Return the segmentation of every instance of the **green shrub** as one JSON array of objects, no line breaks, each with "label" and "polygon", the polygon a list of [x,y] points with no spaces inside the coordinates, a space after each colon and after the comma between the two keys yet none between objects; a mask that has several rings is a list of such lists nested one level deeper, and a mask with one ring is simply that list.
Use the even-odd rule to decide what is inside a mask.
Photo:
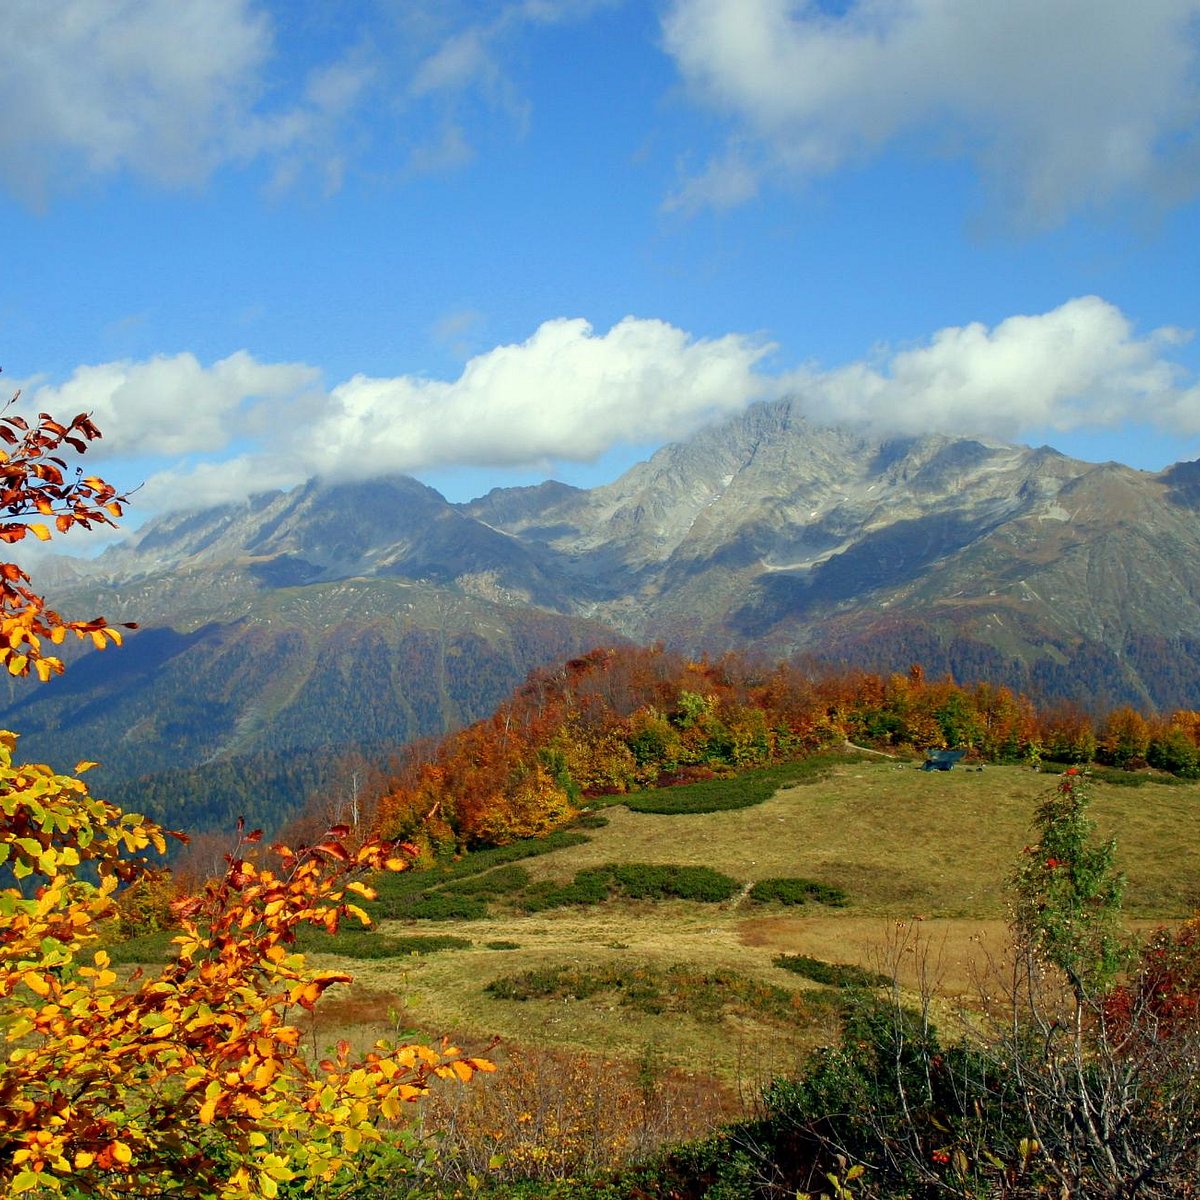
[{"label": "green shrub", "polygon": [[683,899],[709,903],[726,901],[738,893],[740,886],[736,881],[707,867],[641,864],[608,864],[600,867],[580,870],[570,884],[542,881],[527,888],[517,902],[528,912],[538,912],[561,906],[598,904],[615,896],[623,896],[630,899]]},{"label": "green shrub", "polygon": [[619,1006],[650,1014],[677,1013],[702,1021],[719,1020],[726,1016],[751,1017],[779,1022],[785,1025],[807,1024],[825,1004],[811,1004],[811,997],[725,969],[707,970],[680,964],[665,970],[621,963],[591,967],[567,966],[538,968],[492,981],[483,990],[494,998],[517,1001],[556,1000],[584,1000],[602,993],[614,995]]},{"label": "green shrub", "polygon": [[761,880],[755,883],[749,893],[749,899],[758,903],[779,903],[787,905],[799,905],[811,901],[833,907],[845,907],[849,902],[849,897],[844,891],[836,886],[798,877],[781,877]]},{"label": "green shrub", "polygon": [[623,894],[632,899],[657,899],[678,898],[710,903],[721,902],[730,899],[740,891],[739,882],[708,867],[636,864],[608,867]]},{"label": "green shrub", "polygon": [[485,902],[474,897],[453,895],[445,893],[434,892],[419,895],[406,905],[402,914],[404,918],[415,920],[473,920],[485,918],[489,913]]},{"label": "green shrub", "polygon": [[669,815],[696,814],[739,809],[763,803],[783,788],[812,783],[827,776],[836,764],[861,760],[861,756],[823,754],[799,761],[746,772],[729,778],[713,779],[691,784],[635,793],[622,798],[627,807],[636,812]]},{"label": "green shrub", "polygon": [[[437,891],[505,865],[525,859],[587,843],[590,839],[582,833],[565,830],[557,830],[543,837],[526,839],[503,846],[473,851],[454,862],[424,869],[377,875],[371,881],[378,895],[375,900],[360,903],[373,921],[388,919],[410,919],[413,915],[413,906]],[[486,916],[486,907],[472,911],[473,916]]]},{"label": "green shrub", "polygon": [[613,881],[610,868],[597,868],[578,871],[572,883],[562,884],[555,881],[542,881],[529,887],[518,899],[518,903],[526,912],[535,913],[558,907],[598,904],[609,898],[612,891]]},{"label": "green shrub", "polygon": [[867,988],[887,986],[892,982],[886,975],[869,971],[855,965],[831,963],[804,955],[783,955],[775,956],[773,961],[775,965],[818,983],[837,988]]},{"label": "green shrub", "polygon": [[484,942],[485,948],[498,951],[508,951],[520,949],[520,944],[509,940],[496,940]]},{"label": "green shrub", "polygon": [[1121,768],[1097,766],[1093,765],[1087,773],[1093,780],[1120,787],[1139,787],[1152,784],[1170,786],[1179,786],[1184,784],[1185,780],[1173,775],[1166,775],[1145,771],[1128,770]]},{"label": "green shrub", "polygon": [[609,818],[601,813],[588,811],[581,814],[574,823],[578,827],[589,829],[597,829],[606,827],[609,823]]},{"label": "green shrub", "polygon": [[459,895],[495,897],[519,891],[529,883],[530,877],[526,869],[518,865],[509,865],[493,869],[481,875],[475,875],[443,886],[439,891],[445,893]]},{"label": "green shrub", "polygon": [[306,952],[325,953],[358,960],[374,960],[435,953],[444,950],[469,948],[472,944],[468,939],[447,935],[426,935],[394,936],[379,934],[369,929],[345,929],[331,935],[321,930],[312,929],[304,932],[297,938],[297,946]]}]

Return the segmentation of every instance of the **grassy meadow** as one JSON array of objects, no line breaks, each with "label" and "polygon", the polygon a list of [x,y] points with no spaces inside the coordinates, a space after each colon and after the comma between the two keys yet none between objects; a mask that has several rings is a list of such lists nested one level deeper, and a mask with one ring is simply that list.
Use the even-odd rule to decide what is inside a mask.
[{"label": "grassy meadow", "polygon": [[[1006,940],[1006,880],[1029,837],[1033,810],[1055,788],[1056,776],[1019,766],[923,773],[911,763],[869,760],[837,763],[824,774],[749,807],[706,813],[645,813],[611,805],[582,841],[505,867],[483,917],[440,920],[381,920],[376,934],[383,937],[454,937],[471,943],[427,953],[344,962],[356,980],[353,991],[331,998],[313,1035],[320,1042],[350,1033],[366,1040],[385,1026],[451,1034],[476,1046],[498,1036],[510,1045],[551,1047],[682,1068],[746,1093],[836,1034],[836,992],[774,964],[778,955],[801,955],[891,972],[915,987],[917,962],[926,962],[943,997],[970,996],[990,957],[1002,956]],[[1186,917],[1200,904],[1200,784],[1123,786],[1095,780],[1091,813],[1102,835],[1118,838],[1118,860],[1129,881],[1125,909],[1132,925],[1143,927]],[[615,898],[526,912],[520,896],[544,895],[614,863],[714,868],[740,885],[731,898],[717,902]],[[794,877],[844,889],[846,905],[755,903],[748,890],[758,880]]]}]

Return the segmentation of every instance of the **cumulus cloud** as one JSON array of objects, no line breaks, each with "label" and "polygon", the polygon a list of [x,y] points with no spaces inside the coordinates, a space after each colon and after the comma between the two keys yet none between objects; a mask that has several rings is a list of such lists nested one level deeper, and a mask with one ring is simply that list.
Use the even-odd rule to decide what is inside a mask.
[{"label": "cumulus cloud", "polygon": [[[894,141],[971,159],[999,191],[1020,222],[1036,225],[1054,224],[1073,208],[1113,200],[1135,191],[1177,187],[1180,164],[1194,158],[1200,97],[1196,84],[1198,0],[1051,0],[1010,0],[995,4],[963,4],[953,0],[852,0],[837,14],[815,0],[673,0],[663,19],[664,44],[694,94],[757,138],[761,170],[815,176],[872,156]],[[706,172],[684,186],[702,195]]]},{"label": "cumulus cloud", "polygon": [[190,352],[139,363],[124,361],[78,367],[60,386],[28,381],[22,389],[24,404],[33,409],[69,416],[81,411],[91,413],[104,436],[92,450],[93,457],[148,455],[177,456],[222,451],[240,437],[265,434],[282,410],[299,418],[301,408],[312,404],[320,372],[301,364],[260,364],[244,350],[204,368]]},{"label": "cumulus cloud", "polygon": [[353,377],[325,392],[317,369],[301,363],[264,364],[243,351],[205,367],[191,354],[80,367],[62,385],[26,380],[22,395],[26,407],[57,413],[92,412],[104,435],[91,457],[128,460],[143,456],[176,459],[170,469],[147,480],[138,507],[155,509],[213,503],[299,482],[314,475],[358,478],[452,466],[539,466],[550,460],[592,461],[614,446],[681,437],[771,391],[772,381],[755,368],[772,347],[742,334],[699,340],[662,321],[627,318],[602,335],[580,319],[548,320],[523,343],[501,346],[470,359],[457,379]]},{"label": "cumulus cloud", "polygon": [[1102,298],[1076,298],[1045,314],[1012,316],[991,327],[978,323],[940,329],[925,342],[840,367],[771,373],[763,362],[775,347],[740,333],[704,340],[662,321],[628,317],[601,334],[580,318],[548,320],[522,343],[499,346],[470,359],[456,379],[355,376],[325,390],[318,369],[301,363],[264,364],[243,351],[205,367],[191,355],[81,367],[63,385],[27,384],[22,395],[29,406],[56,413],[92,412],[105,435],[94,456],[171,465],[148,479],[137,504],[141,512],[216,503],[298,483],[312,476],[359,479],[456,467],[544,469],[553,462],[594,462],[611,449],[680,440],[709,422],[738,413],[754,400],[793,395],[816,423],[859,426],[876,435],[937,431],[1017,439],[1032,430],[1096,430],[1152,424],[1183,437],[1200,435],[1200,387],[1171,357],[1189,335],[1171,326],[1140,334],[1126,315]]},{"label": "cumulus cloud", "polygon": [[626,318],[600,336],[581,318],[546,321],[526,342],[496,348],[469,361],[457,381],[442,381],[408,377],[381,379],[356,376],[333,389],[328,409],[315,431],[328,473],[424,469],[454,465],[503,466],[533,465],[553,459],[590,462],[617,443],[635,444],[683,436],[716,417],[739,410],[772,386],[755,368],[771,347],[736,333],[712,340],[696,339],[662,321]]},{"label": "cumulus cloud", "polygon": [[878,362],[860,362],[829,371],[806,370],[790,374],[785,383],[801,397],[809,416],[824,422],[862,424],[878,431],[916,433],[932,430],[953,433],[978,433],[1013,439],[1032,429],[1114,428],[1128,421],[1151,424],[1189,436],[1200,432],[1200,390],[1168,356],[1189,335],[1174,327],[1163,327],[1140,337],[1121,310],[1096,296],[1073,299],[1046,314],[1010,317],[990,328],[978,323],[941,329],[925,345],[900,350]]}]

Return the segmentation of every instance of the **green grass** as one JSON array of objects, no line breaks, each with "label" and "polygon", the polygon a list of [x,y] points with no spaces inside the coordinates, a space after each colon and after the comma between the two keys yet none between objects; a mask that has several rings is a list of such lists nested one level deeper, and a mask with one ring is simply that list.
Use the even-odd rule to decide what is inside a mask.
[{"label": "green grass", "polygon": [[176,934],[174,930],[162,930],[137,936],[128,940],[104,947],[113,963],[117,965],[164,963],[174,957],[174,948],[172,941]]}]

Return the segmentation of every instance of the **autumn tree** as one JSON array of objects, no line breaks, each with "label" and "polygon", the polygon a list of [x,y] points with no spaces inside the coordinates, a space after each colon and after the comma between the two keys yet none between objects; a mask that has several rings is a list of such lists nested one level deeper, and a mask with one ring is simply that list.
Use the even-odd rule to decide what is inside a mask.
[{"label": "autumn tree", "polygon": [[[98,476],[83,477],[82,468],[70,473],[62,455],[64,446],[80,454],[101,434],[88,414],[78,414],[66,425],[41,412],[33,424],[11,410],[19,395],[10,400],[0,424],[0,542],[14,544],[31,535],[42,541],[50,540],[52,532],[65,533],[77,526],[87,529],[112,524],[122,515],[126,498]],[[45,640],[58,647],[70,633],[80,639],[89,638],[98,649],[121,642],[121,630],[99,617],[88,620],[69,620],[46,606],[44,599],[32,586],[29,575],[15,563],[0,563],[0,665],[15,677],[35,673],[43,681],[64,670],[61,659],[44,651]]]},{"label": "autumn tree", "polygon": [[[491,1064],[464,1056],[456,1047],[381,1043],[357,1060],[344,1042],[325,1061],[313,1062],[302,1050],[298,1017],[349,976],[314,970],[296,948],[296,931],[310,924],[334,933],[344,918],[367,919],[354,900],[375,895],[360,875],[407,865],[394,845],[373,839],[347,848],[345,826],[332,829],[308,849],[276,846],[269,866],[244,852],[260,835],[245,833],[222,876],[179,906],[175,958],[158,974],[121,980],[101,944],[123,893],[148,876],[147,851],[163,852],[167,833],[156,824],[91,795],[81,776],[93,763],[79,763],[71,775],[15,760],[17,735],[0,731],[0,1192],[7,1196],[271,1198],[291,1184],[312,1195],[347,1171],[363,1147],[377,1143],[437,1076],[465,1080]],[[35,516],[52,518],[57,533],[119,517],[122,501],[103,479],[67,479],[60,446],[80,452],[100,433],[85,415],[64,426],[43,413],[32,426],[16,415],[1,417],[0,500],[7,514],[0,535],[6,542],[53,535]],[[35,672],[43,681],[63,667],[42,646],[74,633],[102,647],[121,638],[105,621],[71,622],[48,609],[22,569],[2,565],[0,659],[14,676]]]},{"label": "autumn tree", "polygon": [[343,826],[309,849],[275,848],[277,868],[256,864],[240,852],[230,856],[227,873],[180,906],[176,958],[158,974],[123,984],[99,944],[120,887],[147,869],[140,853],[165,847],[163,829],[91,796],[79,773],[61,776],[42,764],[14,766],[15,735],[0,734],[0,858],[14,882],[0,891],[0,1025],[9,1049],[0,1076],[0,1182],[6,1194],[79,1192],[94,1197],[179,1195],[241,1200],[277,1194],[281,1183],[300,1180],[311,1190],[345,1170],[363,1145],[381,1139],[380,1123],[399,1120],[404,1104],[422,1096],[435,1075],[466,1079],[487,1065],[452,1048],[380,1044],[358,1061],[343,1044],[328,1061],[312,1063],[303,1051],[296,1018],[348,975],[313,970],[294,946],[297,928],[315,924],[333,933],[347,915],[367,921],[355,900],[375,895],[356,875],[405,865],[388,844],[373,841],[352,852],[342,844]]}]

